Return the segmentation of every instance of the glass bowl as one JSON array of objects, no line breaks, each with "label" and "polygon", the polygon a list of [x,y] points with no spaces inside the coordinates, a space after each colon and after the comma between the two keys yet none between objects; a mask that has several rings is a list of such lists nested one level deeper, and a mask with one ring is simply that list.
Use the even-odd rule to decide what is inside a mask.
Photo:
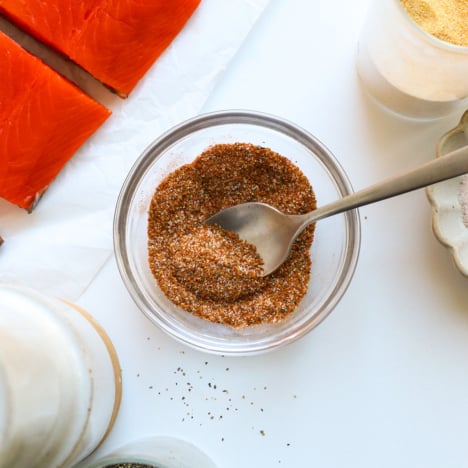
[{"label": "glass bowl", "polygon": [[319,206],[351,193],[352,187],[343,169],[328,149],[310,134],[292,123],[277,117],[249,111],[221,111],[198,116],[173,128],[152,143],[137,160],[126,178],[117,202],[114,223],[114,246],[117,264],[124,283],[138,307],[155,324],[170,335],[184,343],[203,351],[226,355],[245,355],[269,351],[297,340],[319,324],[335,307],[345,292],[353,276],[360,247],[360,221],[355,210],[317,222],[314,239],[310,251],[312,267],[308,291],[295,311],[280,323],[259,325],[243,328],[234,328],[199,318],[178,308],[168,300],[159,288],[149,268],[147,248],[147,219],[149,206],[155,189],[166,176],[182,165],[190,163],[209,146],[220,143],[244,142],[267,147],[288,158],[301,169],[312,185]]}]

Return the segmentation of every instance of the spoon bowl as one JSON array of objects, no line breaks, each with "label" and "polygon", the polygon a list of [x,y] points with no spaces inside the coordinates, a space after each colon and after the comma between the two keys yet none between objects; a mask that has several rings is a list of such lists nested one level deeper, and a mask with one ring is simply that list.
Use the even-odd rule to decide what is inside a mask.
[{"label": "spoon bowl", "polygon": [[251,202],[237,205],[223,210],[207,219],[206,223],[210,225],[217,225],[224,229],[234,232],[243,240],[255,246],[258,253],[263,260],[263,277],[275,271],[287,258],[293,243],[299,234],[309,225],[327,217],[395,196],[464,174],[468,172],[468,146],[464,146],[442,157],[420,166],[408,172],[386,180],[349,195],[306,214],[300,215],[285,215],[275,208],[266,204],[258,202]]},{"label": "spoon bowl", "polygon": [[207,225],[218,225],[224,229],[237,233],[240,238],[255,246],[258,253],[263,261],[263,277],[277,269],[288,257],[292,244],[301,231],[300,227],[303,223],[302,215],[287,215],[268,204],[257,202],[248,202],[225,209],[206,220]]}]

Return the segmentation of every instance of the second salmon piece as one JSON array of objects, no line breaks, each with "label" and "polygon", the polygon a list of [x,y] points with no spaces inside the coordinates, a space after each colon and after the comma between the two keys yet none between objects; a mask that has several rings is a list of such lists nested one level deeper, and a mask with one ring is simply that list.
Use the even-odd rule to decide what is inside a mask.
[{"label": "second salmon piece", "polygon": [[122,97],[126,97],[145,73],[178,34],[199,4],[200,0],[16,0],[0,0],[0,12],[24,30],[68,57]]}]

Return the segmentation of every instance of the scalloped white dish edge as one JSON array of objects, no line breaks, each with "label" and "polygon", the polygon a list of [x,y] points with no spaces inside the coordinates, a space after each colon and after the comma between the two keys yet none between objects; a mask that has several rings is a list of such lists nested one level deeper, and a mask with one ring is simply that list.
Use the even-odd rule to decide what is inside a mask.
[{"label": "scalloped white dish edge", "polygon": [[[468,183],[468,176],[465,175],[427,187],[425,192],[432,207],[432,228],[437,239],[448,248],[456,266],[463,275],[468,277],[468,228],[464,223],[461,197],[462,183]],[[458,125],[441,137],[436,149],[436,157],[439,157],[464,145],[468,145],[468,110],[463,115]]]}]

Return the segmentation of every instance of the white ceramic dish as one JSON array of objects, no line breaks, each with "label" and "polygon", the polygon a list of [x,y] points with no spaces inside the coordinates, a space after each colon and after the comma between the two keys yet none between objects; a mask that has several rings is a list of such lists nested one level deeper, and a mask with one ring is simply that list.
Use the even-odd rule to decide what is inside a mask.
[{"label": "white ceramic dish", "polygon": [[[432,223],[434,233],[438,240],[449,249],[455,264],[462,274],[468,277],[468,227],[464,224],[463,217],[463,209],[460,195],[462,187],[462,183],[468,183],[467,176],[462,176],[447,181],[436,184],[427,188],[426,191],[427,196],[432,206]],[[449,152],[468,144],[468,111],[466,111],[457,126],[445,134],[439,141],[436,151],[437,157],[441,157]]]}]

